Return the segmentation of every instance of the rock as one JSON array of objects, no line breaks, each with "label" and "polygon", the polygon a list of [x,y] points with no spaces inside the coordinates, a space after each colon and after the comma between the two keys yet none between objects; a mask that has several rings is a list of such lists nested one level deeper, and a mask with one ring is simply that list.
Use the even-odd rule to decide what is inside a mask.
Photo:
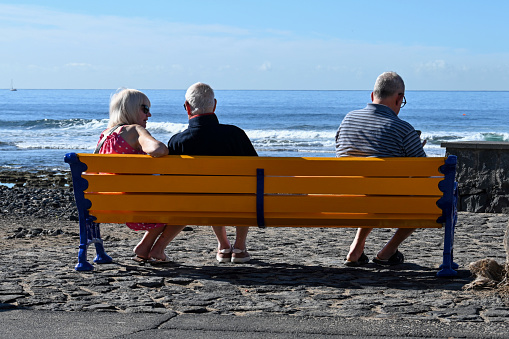
[{"label": "rock", "polygon": [[492,143],[486,142],[459,142],[455,143],[444,143],[447,148],[447,154],[452,154],[457,156],[458,161],[457,166],[456,181],[458,182],[459,200],[459,210],[480,213],[509,213],[509,164],[509,143],[505,142],[496,142]]}]

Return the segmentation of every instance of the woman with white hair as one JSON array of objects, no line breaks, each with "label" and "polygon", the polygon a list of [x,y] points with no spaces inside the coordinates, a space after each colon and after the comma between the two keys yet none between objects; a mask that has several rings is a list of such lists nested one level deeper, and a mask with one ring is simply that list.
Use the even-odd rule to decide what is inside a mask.
[{"label": "woman with white hair", "polygon": [[[111,97],[109,113],[110,117],[108,127],[101,135],[98,144],[94,153],[107,154],[147,154],[153,157],[165,156],[169,153],[166,145],[152,137],[146,129],[147,119],[152,116],[150,109],[151,104],[147,96],[138,90],[124,88],[119,90]],[[168,226],[164,224],[142,223],[126,223],[128,227],[136,231],[141,230],[146,231],[144,236],[134,249],[134,260],[138,262],[148,262],[153,264],[169,262],[169,259],[165,253],[165,248],[184,226]]]}]

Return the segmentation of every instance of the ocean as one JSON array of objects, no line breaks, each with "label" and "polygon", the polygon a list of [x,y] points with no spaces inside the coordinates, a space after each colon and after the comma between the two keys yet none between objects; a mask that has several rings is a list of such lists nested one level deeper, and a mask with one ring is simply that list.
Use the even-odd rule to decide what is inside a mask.
[{"label": "ocean", "polygon": [[[62,161],[67,152],[92,153],[100,134],[107,126],[110,95],[116,90],[19,90],[14,92],[7,90],[0,91],[0,170],[11,169],[34,170],[38,169],[57,170],[68,169],[68,165]],[[334,157],[334,139],[336,131],[343,118],[349,111],[365,107],[370,100],[370,91],[328,91],[216,90],[218,104],[216,112],[221,123],[236,125],[245,130],[260,156],[303,157]],[[407,104],[398,115],[422,132],[422,138],[428,140],[425,149],[428,156],[444,156],[446,150],[439,145],[446,141],[509,141],[509,92],[421,91],[406,91]],[[185,90],[142,90],[151,100],[151,114],[147,128],[156,139],[166,143],[172,135],[187,128],[187,116],[183,107]]]}]

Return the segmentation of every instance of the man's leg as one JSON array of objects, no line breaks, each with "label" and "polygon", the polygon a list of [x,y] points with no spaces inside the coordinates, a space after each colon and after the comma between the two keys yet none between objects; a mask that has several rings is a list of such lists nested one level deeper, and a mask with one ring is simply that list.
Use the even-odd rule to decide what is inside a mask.
[{"label": "man's leg", "polygon": [[225,226],[212,226],[212,228],[215,234],[218,241],[218,250],[226,249],[230,249],[231,247],[230,243],[227,237],[226,228]]},{"label": "man's leg", "polygon": [[249,227],[245,226],[236,226],[236,240],[234,245],[233,250],[231,261],[235,263],[244,263],[250,261],[250,256],[247,251],[246,244],[246,240],[249,229]]},{"label": "man's leg", "polygon": [[355,262],[358,261],[364,251],[365,243],[366,239],[372,230],[372,228],[358,228],[357,231],[356,235],[351,245],[350,246],[350,250],[346,258],[349,261]]},{"label": "man's leg", "polygon": [[218,241],[218,250],[216,256],[216,260],[219,262],[230,262],[232,256],[231,245],[227,237],[226,227],[222,226],[211,226],[214,232]]},{"label": "man's leg", "polygon": [[399,245],[415,231],[415,228],[399,228],[395,233],[386,245],[379,251],[377,255],[378,259],[385,260],[389,259],[393,255],[397,252]]},{"label": "man's leg", "polygon": [[248,226],[236,226],[236,239],[233,247],[241,250],[245,250],[247,248],[246,241],[249,228]]}]

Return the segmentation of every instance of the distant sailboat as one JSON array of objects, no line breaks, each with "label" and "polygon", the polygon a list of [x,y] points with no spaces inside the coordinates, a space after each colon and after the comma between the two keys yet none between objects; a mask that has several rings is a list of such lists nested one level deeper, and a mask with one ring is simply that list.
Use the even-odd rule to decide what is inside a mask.
[{"label": "distant sailboat", "polygon": [[18,89],[14,88],[13,84],[13,81],[11,78],[11,86],[10,91],[18,91],[16,90]]}]

